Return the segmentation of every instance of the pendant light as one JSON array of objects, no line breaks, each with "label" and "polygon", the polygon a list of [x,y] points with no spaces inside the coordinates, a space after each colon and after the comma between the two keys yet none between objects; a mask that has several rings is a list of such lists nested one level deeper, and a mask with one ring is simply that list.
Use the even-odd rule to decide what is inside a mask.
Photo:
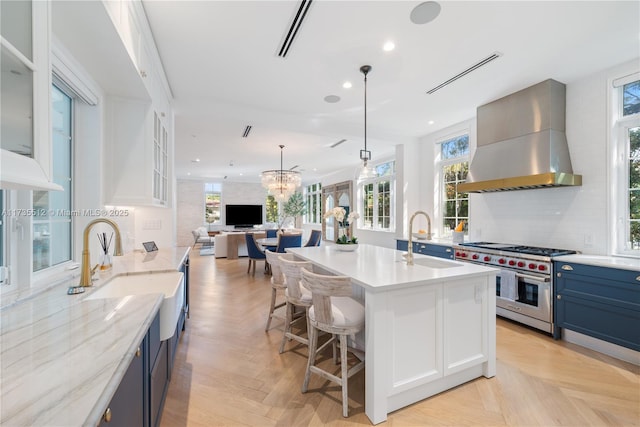
[{"label": "pendant light", "polygon": [[295,192],[297,188],[301,186],[301,177],[299,172],[288,170],[283,170],[283,151],[284,145],[279,145],[281,152],[281,164],[279,170],[270,170],[262,172],[261,177],[262,186],[268,190],[269,194],[273,196],[277,200],[283,202],[287,201]]},{"label": "pendant light", "polygon": [[364,162],[357,172],[357,181],[361,181],[377,177],[378,175],[376,169],[368,163],[371,159],[371,152],[367,148],[367,74],[371,71],[372,67],[369,65],[364,65],[360,67],[360,71],[364,74],[364,149],[360,151],[360,159]]}]

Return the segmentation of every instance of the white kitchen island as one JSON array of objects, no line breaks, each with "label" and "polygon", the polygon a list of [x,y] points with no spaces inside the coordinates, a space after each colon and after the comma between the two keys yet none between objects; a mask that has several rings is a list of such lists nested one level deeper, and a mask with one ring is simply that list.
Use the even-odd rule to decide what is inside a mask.
[{"label": "white kitchen island", "polygon": [[352,277],[354,296],[364,298],[366,316],[364,340],[366,366],[365,371],[365,412],[374,425],[385,421],[388,413],[481,376],[489,378],[495,376],[496,358],[495,298],[496,269],[421,255],[414,253],[414,265],[408,266],[402,256],[402,252],[387,248],[361,244],[355,252],[341,252],[336,245],[286,249],[298,257],[310,261],[325,272]]}]

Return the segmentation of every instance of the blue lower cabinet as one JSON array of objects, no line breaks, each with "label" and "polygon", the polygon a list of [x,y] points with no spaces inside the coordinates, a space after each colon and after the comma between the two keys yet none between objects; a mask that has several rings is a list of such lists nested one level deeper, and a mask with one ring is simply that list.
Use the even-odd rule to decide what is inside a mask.
[{"label": "blue lower cabinet", "polygon": [[149,376],[150,426],[155,427],[159,425],[169,380],[168,352],[169,348],[168,344],[169,340],[164,340],[161,344],[154,366],[153,366]]},{"label": "blue lower cabinet", "polygon": [[556,277],[554,295],[554,337],[559,338],[561,328],[567,329],[638,351],[640,351],[640,335],[638,327],[640,320],[640,272],[634,271],[562,262],[555,262]]},{"label": "blue lower cabinet", "polygon": [[103,426],[107,425],[112,426],[145,426],[145,413],[146,413],[144,380],[145,376],[145,363],[144,358],[145,354],[144,347],[146,343],[146,337],[129,366],[122,380],[104,413],[99,425]]},{"label": "blue lower cabinet", "polygon": [[[448,259],[454,259],[454,252],[451,246],[447,246],[443,245],[433,244],[412,241],[413,252],[436,257]],[[397,250],[408,251],[408,240],[397,240],[396,247]]]}]

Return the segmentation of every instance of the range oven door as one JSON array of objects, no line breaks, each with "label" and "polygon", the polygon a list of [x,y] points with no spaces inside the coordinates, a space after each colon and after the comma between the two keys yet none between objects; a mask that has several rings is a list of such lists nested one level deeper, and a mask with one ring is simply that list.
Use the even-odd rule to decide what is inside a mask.
[{"label": "range oven door", "polygon": [[[517,299],[512,299],[504,298],[501,294],[501,274],[496,275],[496,306],[514,314],[517,316],[504,316],[527,323],[525,319],[521,319],[519,315],[526,316],[551,325],[552,321],[551,296],[552,296],[551,277],[547,275],[537,275],[515,272],[515,276],[517,291]],[[498,310],[499,315],[502,310]]]}]

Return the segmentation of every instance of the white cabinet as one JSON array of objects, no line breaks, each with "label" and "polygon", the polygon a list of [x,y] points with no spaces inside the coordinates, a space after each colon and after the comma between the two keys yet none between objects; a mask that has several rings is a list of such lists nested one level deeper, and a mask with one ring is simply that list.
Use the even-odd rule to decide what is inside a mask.
[{"label": "white cabinet", "polygon": [[19,2],[0,2],[1,65],[0,90],[0,162],[0,188],[62,190],[60,186],[52,183],[51,166],[50,109],[51,99],[50,50],[50,3],[41,1],[21,1]]},{"label": "white cabinet", "polygon": [[105,7],[126,50],[149,96],[149,99],[132,99],[113,97],[107,98],[107,116],[105,153],[106,169],[105,200],[108,205],[146,205],[167,207],[171,205],[170,195],[173,172],[171,154],[173,150],[173,117],[169,100],[170,94],[164,73],[141,2],[137,1],[116,1],[105,2]]},{"label": "white cabinet", "polygon": [[105,145],[106,173],[106,199],[108,205],[136,205],[169,206],[170,183],[169,134],[161,113],[156,112],[148,101],[110,97],[107,101],[107,141]]}]

